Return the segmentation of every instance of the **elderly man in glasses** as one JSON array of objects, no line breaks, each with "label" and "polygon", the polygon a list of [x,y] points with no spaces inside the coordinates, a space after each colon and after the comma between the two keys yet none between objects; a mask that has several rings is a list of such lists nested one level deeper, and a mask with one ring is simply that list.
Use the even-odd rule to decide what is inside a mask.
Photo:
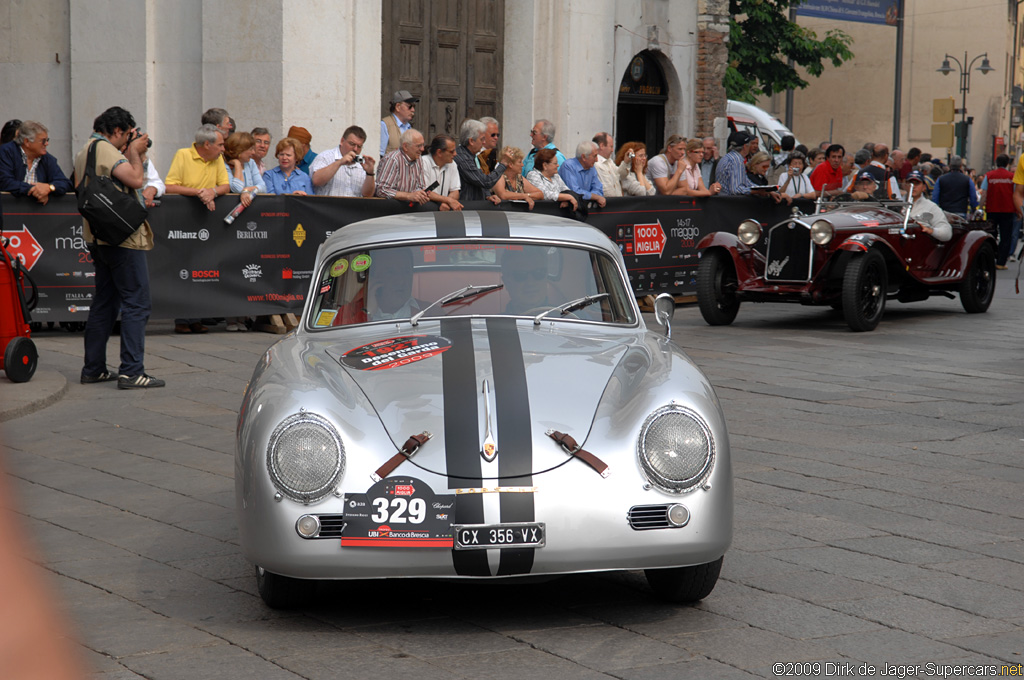
[{"label": "elderly man in glasses", "polygon": [[538,119],[530,132],[532,147],[524,160],[522,174],[525,178],[534,168],[536,154],[541,150],[546,148],[553,149],[556,154],[556,158],[559,168],[565,162],[566,157],[555,145],[553,141],[556,131],[556,127],[551,121],[544,119]]},{"label": "elderly man in glasses", "polygon": [[71,184],[60,168],[55,158],[46,151],[50,140],[47,128],[40,123],[33,121],[23,121],[19,127],[14,139],[0,147],[0,191],[9,192],[17,196],[29,196],[44,205],[48,202],[50,195],[61,196],[71,190]]}]

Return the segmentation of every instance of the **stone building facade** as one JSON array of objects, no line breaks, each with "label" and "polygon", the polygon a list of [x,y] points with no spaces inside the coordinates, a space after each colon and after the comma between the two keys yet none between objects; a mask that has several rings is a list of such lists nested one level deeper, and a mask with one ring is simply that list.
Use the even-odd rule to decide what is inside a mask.
[{"label": "stone building facade", "polygon": [[[152,157],[161,174],[165,173],[175,150],[190,143],[202,112],[213,105],[228,109],[242,131],[261,125],[271,130],[275,143],[292,124],[311,131],[315,151],[337,144],[343,128],[356,123],[368,131],[367,150],[376,149],[379,125],[389,93],[382,55],[396,37],[395,26],[385,24],[385,17],[416,9],[412,0],[174,0],[35,0],[30,3],[4,3],[0,11],[0,118],[38,119],[50,128],[51,151],[66,169],[73,153],[87,140],[93,118],[110,104],[127,107],[153,139]],[[466,22],[483,12],[501,12],[500,54],[492,56],[501,71],[496,113],[503,124],[502,143],[528,148],[528,132],[536,118],[550,118],[558,128],[556,142],[567,153],[600,130],[620,137],[621,111],[632,112],[633,127],[621,133],[661,139],[676,133],[688,136],[710,133],[715,118],[725,115],[725,97],[722,88],[728,30],[727,0],[416,0],[431,6],[430,16]],[[642,55],[657,73],[640,75],[663,80],[657,94],[634,93],[633,105],[648,109],[620,109],[622,80],[636,74],[637,58]],[[466,56],[466,70],[481,68],[480,54]],[[415,93],[427,102],[440,87]],[[472,110],[453,110],[454,125]]]}]

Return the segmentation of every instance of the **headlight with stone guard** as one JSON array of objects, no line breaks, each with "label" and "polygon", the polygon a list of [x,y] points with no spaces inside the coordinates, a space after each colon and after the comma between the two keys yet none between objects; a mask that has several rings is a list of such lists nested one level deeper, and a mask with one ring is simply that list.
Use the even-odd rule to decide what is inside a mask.
[{"label": "headlight with stone guard", "polygon": [[714,442],[710,429],[702,418],[692,410],[682,406],[672,404],[658,409],[649,416],[642,427],[638,442],[638,459],[645,476],[655,487],[671,493],[685,493],[703,484],[710,474],[714,464],[715,452]]},{"label": "headlight with stone guard", "polygon": [[308,503],[322,499],[333,491],[345,471],[345,456],[343,443],[334,427],[325,418],[311,413],[301,412],[288,417],[279,424],[271,436],[267,453],[267,468],[275,487],[284,495],[299,502]]}]

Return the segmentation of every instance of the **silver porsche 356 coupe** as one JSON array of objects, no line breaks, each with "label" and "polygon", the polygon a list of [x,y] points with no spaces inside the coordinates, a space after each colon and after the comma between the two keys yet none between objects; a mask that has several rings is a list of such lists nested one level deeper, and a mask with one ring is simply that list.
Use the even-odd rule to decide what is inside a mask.
[{"label": "silver porsche 356 coupe", "polygon": [[338,230],[320,247],[300,327],[267,350],[247,387],[238,420],[235,477],[237,511],[244,554],[255,565],[259,592],[271,608],[299,605],[315,580],[405,577],[495,579],[642,568],[653,591],[672,602],[696,601],[711,593],[732,536],[733,494],[729,441],[721,407],[708,379],[668,336],[673,301],[666,295],[655,305],[662,332],[648,331],[630,290],[619,250],[601,231],[574,221],[544,216],[485,211],[420,213],[367,220]]}]

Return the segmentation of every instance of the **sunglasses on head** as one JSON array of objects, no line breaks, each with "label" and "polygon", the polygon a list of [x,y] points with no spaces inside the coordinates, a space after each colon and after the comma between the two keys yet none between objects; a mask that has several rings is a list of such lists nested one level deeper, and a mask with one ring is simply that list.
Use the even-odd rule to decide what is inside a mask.
[{"label": "sunglasses on head", "polygon": [[541,267],[537,269],[531,270],[512,271],[508,273],[512,280],[519,283],[525,282],[529,278],[538,281],[544,280],[547,276],[547,271]]}]

